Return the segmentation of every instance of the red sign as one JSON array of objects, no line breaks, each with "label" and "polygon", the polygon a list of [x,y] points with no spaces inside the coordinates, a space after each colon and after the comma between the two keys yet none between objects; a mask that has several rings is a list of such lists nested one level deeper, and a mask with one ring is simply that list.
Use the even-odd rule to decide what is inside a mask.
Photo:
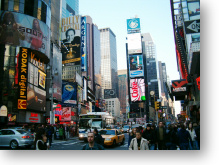
[{"label": "red sign", "polygon": [[200,89],[200,78],[199,76],[196,80],[199,91]]},{"label": "red sign", "polygon": [[70,121],[71,119],[71,107],[63,107],[62,110],[62,115],[61,120],[62,122],[66,121]]}]

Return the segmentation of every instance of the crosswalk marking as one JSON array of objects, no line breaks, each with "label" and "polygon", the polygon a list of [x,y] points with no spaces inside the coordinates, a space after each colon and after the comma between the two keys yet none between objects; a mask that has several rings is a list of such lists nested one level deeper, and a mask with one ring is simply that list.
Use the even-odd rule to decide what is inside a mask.
[{"label": "crosswalk marking", "polygon": [[79,142],[75,142],[73,143],[67,143],[62,145],[72,145],[77,143]]}]

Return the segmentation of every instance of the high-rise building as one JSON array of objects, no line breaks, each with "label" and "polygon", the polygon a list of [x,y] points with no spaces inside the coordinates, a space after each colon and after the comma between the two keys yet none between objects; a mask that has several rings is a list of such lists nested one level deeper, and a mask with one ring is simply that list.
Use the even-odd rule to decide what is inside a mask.
[{"label": "high-rise building", "polygon": [[167,83],[167,75],[166,68],[166,64],[161,62],[162,61],[158,61],[159,74],[159,78],[161,96],[166,96],[164,97],[168,98],[168,93],[165,83]]},{"label": "high-rise building", "polygon": [[110,114],[114,117],[119,117],[120,115],[120,102],[118,98],[112,98],[108,99],[105,99],[106,105],[106,111],[110,113],[108,114]]},{"label": "high-rise building", "polygon": [[120,101],[120,103],[122,114],[126,114],[127,102],[126,98],[128,94],[128,90],[127,77],[127,70],[125,69],[123,70],[118,70],[118,97]]},{"label": "high-rise building", "polygon": [[144,33],[142,34],[143,50],[145,51],[146,59],[147,78],[148,90],[147,95],[148,93],[148,97],[146,98],[150,98],[150,92],[153,91],[155,92],[155,96],[158,100],[159,96],[159,91],[158,76],[157,71],[156,54],[156,47],[154,42],[150,34],[151,33]]},{"label": "high-rise building", "polygon": [[106,89],[115,89],[117,94],[118,92],[118,84],[117,65],[117,55],[116,40],[116,36],[110,28],[103,28],[98,30],[100,30],[100,38],[101,48],[100,46],[101,54],[101,71],[102,97],[103,95],[103,90]]},{"label": "high-rise building", "polygon": [[79,0],[62,0],[62,18],[69,17],[69,16],[78,15],[79,13]]}]

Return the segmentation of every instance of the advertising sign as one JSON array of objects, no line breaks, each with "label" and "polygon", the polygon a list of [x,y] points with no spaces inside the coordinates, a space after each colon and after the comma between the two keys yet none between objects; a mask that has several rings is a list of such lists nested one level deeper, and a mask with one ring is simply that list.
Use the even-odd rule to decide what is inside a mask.
[{"label": "advertising sign", "polygon": [[71,121],[71,107],[63,107],[62,109],[62,113],[61,120],[62,122],[67,121]]},{"label": "advertising sign", "polygon": [[69,104],[77,104],[77,85],[71,82],[63,81],[62,82],[62,103]]},{"label": "advertising sign", "polygon": [[4,105],[3,104],[0,108],[0,116],[2,116],[7,117],[7,113],[8,111],[6,106]]},{"label": "advertising sign", "polygon": [[143,59],[143,55],[142,54],[140,55],[129,55],[129,70],[130,76],[131,78],[138,77],[143,77],[144,75]]},{"label": "advertising sign", "polygon": [[141,34],[139,33],[135,33],[131,34],[128,34],[127,39],[128,37],[128,54],[137,54],[142,53],[142,49]]},{"label": "advertising sign", "polygon": [[116,93],[115,89],[104,89],[104,99],[116,98]]},{"label": "advertising sign", "polygon": [[185,26],[186,34],[199,33],[200,33],[200,20],[194,20],[192,21],[185,21]]},{"label": "advertising sign", "polygon": [[49,57],[50,47],[50,31],[48,26],[44,23],[33,17],[23,14],[15,12],[7,11],[1,11],[0,24],[0,44],[7,44],[29,48],[40,51]]},{"label": "advertising sign", "polygon": [[14,114],[8,114],[8,121],[11,122],[15,122],[16,120],[16,115]]},{"label": "advertising sign", "polygon": [[138,78],[140,79],[130,79],[130,92],[131,102],[144,101],[146,100],[145,95],[145,84],[144,79]]},{"label": "advertising sign", "polygon": [[78,103],[81,103],[83,98],[81,97],[83,96],[82,93],[82,86],[81,88],[78,84],[77,89],[77,93]]},{"label": "advertising sign", "polygon": [[53,93],[53,97],[57,99],[59,101],[61,101],[62,97],[61,99],[62,93],[61,94],[62,88],[62,55],[58,48],[57,48],[55,44],[53,44],[53,70],[57,71],[58,73],[58,75],[55,75],[53,78],[53,89],[57,89],[56,92]]},{"label": "advertising sign", "polygon": [[191,1],[187,0],[188,12],[190,20],[195,20],[200,19],[200,1],[196,0]]},{"label": "advertising sign", "polygon": [[86,17],[81,17],[81,71],[83,72],[87,71],[87,59],[86,44],[86,33],[87,29],[86,24]]},{"label": "advertising sign", "polygon": [[181,79],[183,80],[173,80],[172,83],[172,88],[171,86],[173,96],[184,96],[186,94],[187,90],[187,83],[188,83],[186,79]]},{"label": "advertising sign", "polygon": [[84,84],[83,82],[83,100],[87,101],[87,94],[88,88],[87,90],[88,84],[87,85],[87,80],[84,76],[83,80]]},{"label": "advertising sign", "polygon": [[61,21],[61,38],[62,42],[61,46],[62,60],[62,64],[67,64],[72,63],[69,65],[80,65],[81,57],[80,52],[81,54],[81,16],[77,15],[73,16],[71,16],[66,18],[62,18]]},{"label": "advertising sign", "polygon": [[138,18],[134,18],[132,19],[127,19],[127,30],[128,34],[131,33],[141,32],[140,31],[140,19]]},{"label": "advertising sign", "polygon": [[30,123],[28,122],[35,123],[40,123],[41,122],[41,118],[40,114],[36,113],[28,112],[26,112],[26,122]]}]

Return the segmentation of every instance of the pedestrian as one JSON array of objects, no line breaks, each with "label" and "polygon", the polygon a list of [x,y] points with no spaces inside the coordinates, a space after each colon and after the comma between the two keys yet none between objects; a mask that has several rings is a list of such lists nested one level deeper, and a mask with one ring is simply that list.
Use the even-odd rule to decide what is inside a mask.
[{"label": "pedestrian", "polygon": [[142,135],[142,137],[148,141],[149,142],[148,145],[150,150],[154,150],[155,148],[155,137],[154,132],[155,131],[151,130],[151,124],[147,124],[146,128]]},{"label": "pedestrian", "polygon": [[198,144],[197,149],[198,150],[200,150],[200,123],[199,121],[198,126],[195,122],[194,124],[196,124],[196,126],[194,125],[195,130],[196,134],[196,140]]},{"label": "pedestrian", "polygon": [[94,139],[96,143],[101,145],[104,146],[104,140],[100,134],[98,134],[98,132],[97,128],[94,128],[94,132],[93,130],[95,137]]},{"label": "pedestrian", "polygon": [[184,123],[181,123],[180,125],[181,129],[178,131],[177,136],[178,134],[179,144],[180,150],[189,150],[189,144],[192,140],[190,135],[188,131],[187,131],[185,126]]},{"label": "pedestrian", "polygon": [[142,137],[142,134],[140,130],[137,130],[136,133],[136,137],[132,139],[129,147],[129,150],[149,150],[148,143],[148,141]]},{"label": "pedestrian", "polygon": [[89,132],[88,134],[87,141],[88,139],[88,143],[82,147],[82,150],[104,150],[104,147],[101,145],[95,142],[94,138],[95,138],[94,132]]},{"label": "pedestrian", "polygon": [[51,148],[52,144],[52,134],[54,133],[51,126],[49,125],[47,126],[46,127],[46,131],[47,141],[49,141],[49,145]]},{"label": "pedestrian", "polygon": [[63,139],[63,134],[64,130],[63,132],[63,127],[62,124],[59,128],[59,137],[62,141]]},{"label": "pedestrian", "polygon": [[166,140],[165,138],[166,145],[166,149],[169,150],[175,150],[178,148],[176,147],[178,142],[177,135],[177,134],[174,129],[175,127],[175,125],[171,124],[170,125],[169,123],[168,128],[166,132]]},{"label": "pedestrian", "polygon": [[164,125],[162,121],[160,121],[158,127],[157,129],[156,127],[156,132],[155,137],[156,135],[155,139],[156,137],[156,142],[158,146],[158,150],[165,150],[166,148],[165,137],[166,139],[165,135],[166,137],[166,128],[165,130]]},{"label": "pedestrian", "polygon": [[198,144],[196,140],[196,136],[197,138],[195,130],[193,127],[193,123],[191,121],[191,124],[190,122],[187,130],[190,134],[192,140],[189,144],[190,151],[191,150],[197,150],[198,148]]},{"label": "pedestrian", "polygon": [[39,128],[36,134],[36,138],[35,141],[36,139],[35,146],[36,144],[35,149],[38,150],[47,150],[49,149],[49,145],[47,145],[47,139],[45,129],[41,128]]},{"label": "pedestrian", "polygon": [[131,140],[136,137],[136,128],[133,128],[129,135],[128,146],[129,147]]}]

